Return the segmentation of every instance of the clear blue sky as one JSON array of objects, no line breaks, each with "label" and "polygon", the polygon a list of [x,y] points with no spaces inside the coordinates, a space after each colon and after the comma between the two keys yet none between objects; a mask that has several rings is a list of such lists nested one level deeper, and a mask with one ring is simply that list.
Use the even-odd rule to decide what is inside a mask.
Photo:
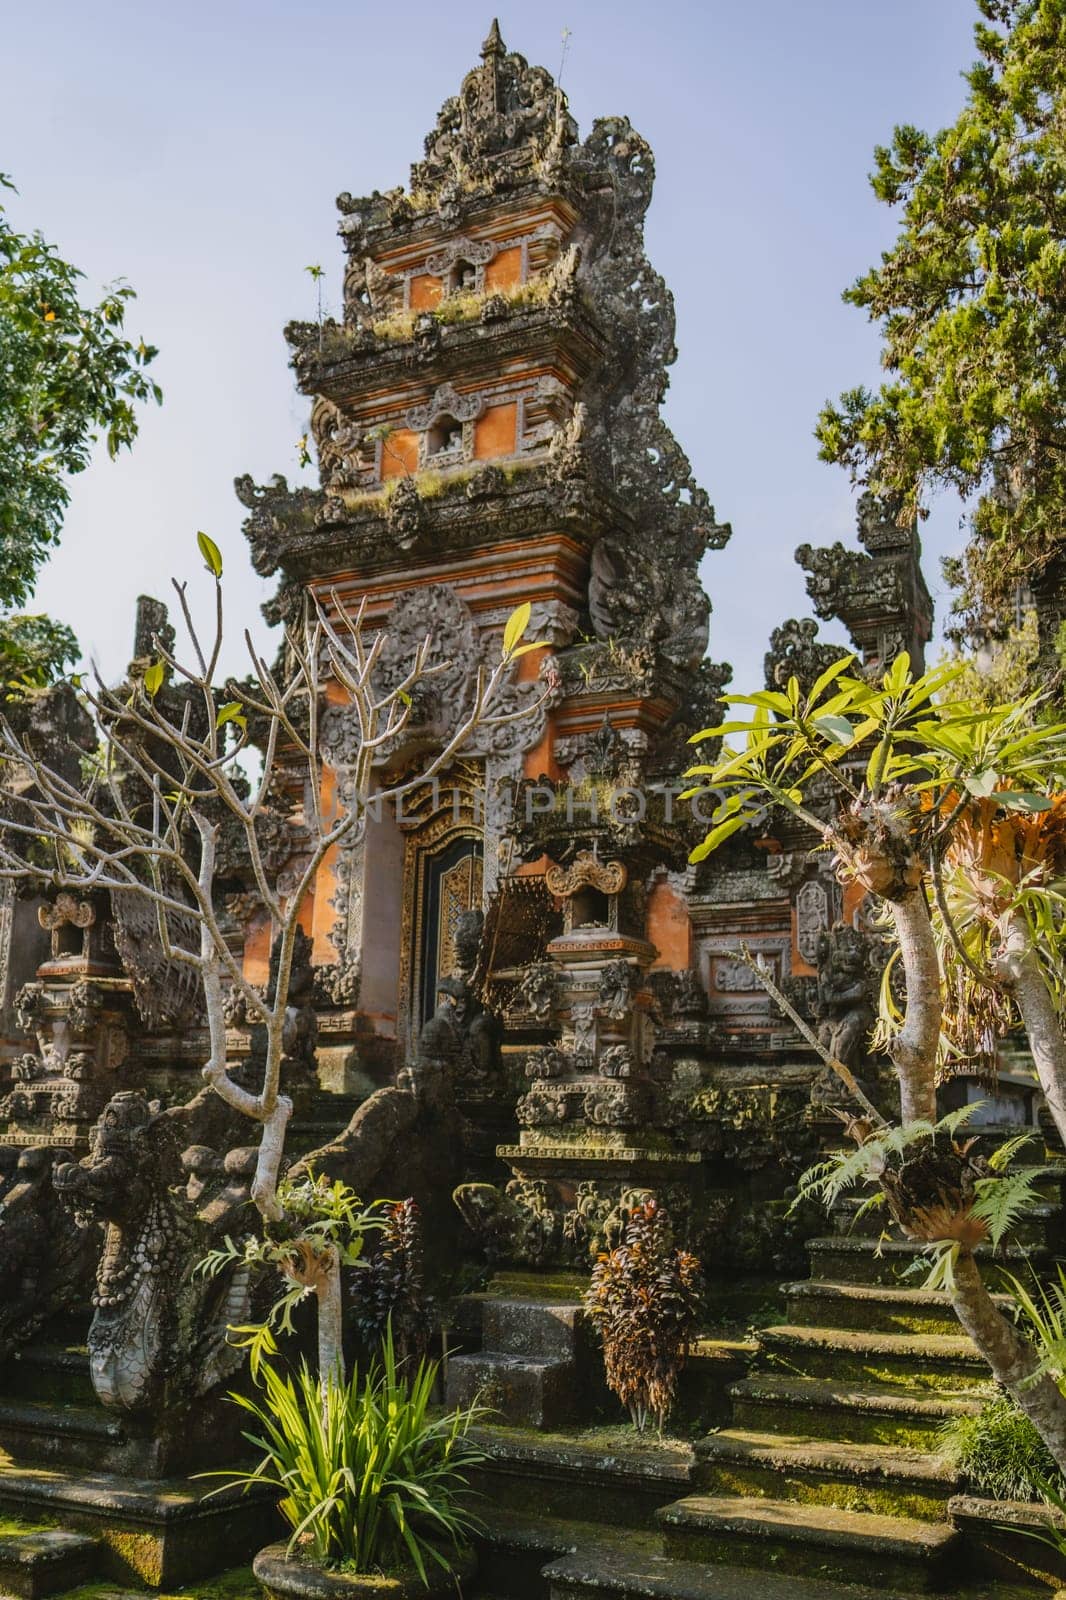
[{"label": "clear blue sky", "polygon": [[[44,11],[23,4],[5,16],[0,162],[22,191],[11,209],[20,226],[38,226],[98,283],[122,275],[138,290],[130,328],[158,346],[165,405],[145,417],[141,440],[117,465],[102,459],[76,482],[63,545],[42,575],[37,603],[70,623],[110,676],[129,656],[136,593],[165,594],[170,575],[196,574],[195,529],[207,529],[225,551],[231,622],[259,627],[258,605],[269,589],[249,568],[231,479],[240,472],[302,480],[294,449],[309,409],[293,387],[281,330],[287,319],[314,315],[314,288],[303,268],[322,262],[330,308],[338,306],[342,268],[333,198],[403,183],[441,104],[476,60],[492,11],[458,0],[370,6],[365,0],[181,0],[57,0]],[[973,0],[659,0],[544,0],[537,6],[502,1],[497,10],[508,46],[557,71],[563,27],[572,29],[563,82],[583,134],[597,115],[625,113],[654,146],[659,177],[647,227],[649,254],[676,294],[679,349],[667,414],[734,539],[703,568],[712,603],[712,655],[734,662],[736,688],[752,687],[771,627],[809,610],[793,546],[853,537],[853,498],[843,471],[818,463],[811,430],[823,399],[877,375],[877,338],[839,293],[894,237],[893,214],[873,201],[866,180],[873,148],[900,121],[933,128],[953,119],[965,92],[959,74],[972,58]],[[938,556],[960,542],[957,509],[944,504],[926,526],[927,576],[943,613]]]}]

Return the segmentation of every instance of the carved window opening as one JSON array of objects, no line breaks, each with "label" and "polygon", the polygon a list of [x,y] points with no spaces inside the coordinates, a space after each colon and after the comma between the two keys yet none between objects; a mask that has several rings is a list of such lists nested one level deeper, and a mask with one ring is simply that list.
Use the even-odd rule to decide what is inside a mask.
[{"label": "carved window opening", "polygon": [[572,928],[591,927],[604,927],[610,925],[610,897],[606,893],[591,886],[587,885],[573,895],[571,902],[571,924]]},{"label": "carved window opening", "polygon": [[451,295],[456,294],[475,293],[483,287],[483,271],[475,262],[458,257],[447,277],[446,284],[446,294]]},{"label": "carved window opening", "polygon": [[462,458],[464,447],[464,432],[463,423],[450,414],[442,414],[427,431],[425,453],[427,460],[440,458],[457,459]]}]

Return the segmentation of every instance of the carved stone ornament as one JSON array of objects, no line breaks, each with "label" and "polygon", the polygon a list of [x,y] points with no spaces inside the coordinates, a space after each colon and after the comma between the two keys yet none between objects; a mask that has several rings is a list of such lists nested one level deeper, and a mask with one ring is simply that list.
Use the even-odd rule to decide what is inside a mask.
[{"label": "carved stone ornament", "polygon": [[72,926],[84,931],[95,923],[96,913],[91,902],[77,900],[75,896],[66,892],[61,892],[53,903],[44,905],[38,909],[38,919],[41,927],[51,933],[51,952],[53,961],[61,957],[60,931],[66,926]]},{"label": "carved stone ornament", "polygon": [[818,957],[819,942],[828,925],[829,913],[829,903],[826,888],[816,878],[804,884],[798,891],[795,902],[796,912],[797,948],[804,961],[811,966],[816,964]]},{"label": "carved stone ornament", "polygon": [[425,265],[428,272],[439,277],[444,277],[453,270],[458,262],[468,262],[475,267],[487,265],[496,255],[498,247],[492,240],[476,240],[460,235],[427,257]]},{"label": "carved stone ornament", "polygon": [[586,886],[607,894],[621,893],[628,881],[628,870],[623,862],[600,862],[591,851],[581,851],[566,868],[552,862],[546,870],[545,881],[549,892],[561,898],[570,898]]},{"label": "carved stone ornament", "polygon": [[419,433],[430,427],[442,417],[449,416],[461,423],[476,420],[485,408],[484,395],[478,392],[461,394],[448,382],[436,388],[431,400],[421,405],[410,408],[405,414],[404,420],[407,427]]},{"label": "carved stone ornament", "polygon": [[623,1018],[630,1009],[633,996],[639,980],[639,968],[622,958],[608,963],[602,970],[597,993],[598,1007],[601,1014],[616,1020]]}]

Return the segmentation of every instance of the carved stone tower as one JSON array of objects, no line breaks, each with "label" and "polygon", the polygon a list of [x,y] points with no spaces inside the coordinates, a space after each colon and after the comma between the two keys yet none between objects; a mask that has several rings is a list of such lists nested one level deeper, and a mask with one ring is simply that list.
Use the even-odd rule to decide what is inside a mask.
[{"label": "carved stone tower", "polygon": [[[307,914],[316,962],[337,973],[336,1012],[324,1019],[319,1052],[348,1088],[387,1073],[471,1025],[462,990],[469,979],[505,1025],[503,1064],[492,1067],[483,1044],[458,1047],[459,1091],[483,1136],[479,1154],[499,1174],[492,1147],[525,1171],[514,1137],[513,1106],[534,1122],[550,1099],[572,1144],[594,1123],[599,1141],[630,1149],[635,1122],[654,1127],[655,974],[687,972],[693,955],[684,895],[669,875],[684,863],[686,843],[669,818],[690,732],[711,722],[728,670],[705,661],[710,606],[696,575],[701,556],[729,538],[659,412],[675,353],[672,296],[644,256],[643,227],[654,171],[650,148],[622,117],[599,120],[583,143],[550,74],[506,49],[495,22],[457,96],[445,102],[408,189],[338,200],[347,262],[343,320],[287,328],[299,385],[310,396],[320,489],[237,483],[256,570],[282,578],[272,614],[288,615],[305,589],[366,603],[366,629],[388,628],[384,682],[428,631],[447,670],[424,686],[402,746],[382,754],[395,771],[445,739],[467,704],[477,664],[498,657],[503,626],[517,604],[531,602],[533,651],[520,661],[503,707],[531,713],[474,741],[452,773],[405,809],[372,820],[364,842],[328,865]],[[338,803],[343,805],[354,734],[341,696],[325,723]],[[489,912],[477,968],[459,949],[472,912]],[[573,1163],[548,1199],[558,1221],[581,1177]],[[267,931],[249,926],[248,961],[262,964]],[[529,981],[546,963],[556,976],[549,990]],[[557,1093],[543,1082],[553,1061],[562,1077]]]}]

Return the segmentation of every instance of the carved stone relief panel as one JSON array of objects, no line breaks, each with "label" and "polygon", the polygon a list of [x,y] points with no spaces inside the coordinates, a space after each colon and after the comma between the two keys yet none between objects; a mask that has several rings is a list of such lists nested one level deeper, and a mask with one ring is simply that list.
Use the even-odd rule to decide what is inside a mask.
[{"label": "carved stone relief panel", "polygon": [[826,886],[817,879],[813,879],[802,885],[796,896],[796,941],[799,954],[809,966],[814,967],[817,963],[819,938],[829,925],[829,904]]}]

